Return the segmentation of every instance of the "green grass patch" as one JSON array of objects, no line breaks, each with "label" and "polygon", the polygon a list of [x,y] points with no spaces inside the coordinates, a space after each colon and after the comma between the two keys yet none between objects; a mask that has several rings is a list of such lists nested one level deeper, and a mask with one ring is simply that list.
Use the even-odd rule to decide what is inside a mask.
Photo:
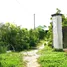
[{"label": "green grass patch", "polygon": [[55,51],[51,48],[47,46],[44,47],[46,48],[40,51],[41,55],[38,60],[38,61],[41,65],[41,67],[67,67],[67,53],[63,52],[57,52]]},{"label": "green grass patch", "polygon": [[22,59],[23,59],[22,56],[23,55],[19,53],[15,53],[11,52],[11,53],[0,54],[0,67],[24,67],[24,63]]}]

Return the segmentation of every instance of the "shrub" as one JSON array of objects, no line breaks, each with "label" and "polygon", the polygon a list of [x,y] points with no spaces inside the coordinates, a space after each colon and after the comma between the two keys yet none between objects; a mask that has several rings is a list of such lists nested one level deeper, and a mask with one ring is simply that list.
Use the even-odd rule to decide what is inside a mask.
[{"label": "shrub", "polygon": [[53,51],[59,52],[63,52],[63,49],[54,49]]},{"label": "shrub", "polygon": [[0,44],[0,53],[4,53],[8,50],[7,49],[6,43],[1,41]]}]

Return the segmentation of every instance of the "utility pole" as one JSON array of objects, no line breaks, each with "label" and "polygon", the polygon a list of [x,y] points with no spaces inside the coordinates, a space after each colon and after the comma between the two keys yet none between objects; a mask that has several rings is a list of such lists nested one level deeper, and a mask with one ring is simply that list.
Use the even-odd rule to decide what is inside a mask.
[{"label": "utility pole", "polygon": [[34,15],[34,30],[35,28],[35,13]]}]

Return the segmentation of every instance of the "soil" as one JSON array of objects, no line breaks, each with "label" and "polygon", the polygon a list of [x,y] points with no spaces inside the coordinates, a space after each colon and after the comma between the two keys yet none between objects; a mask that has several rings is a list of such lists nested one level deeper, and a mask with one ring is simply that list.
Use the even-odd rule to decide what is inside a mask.
[{"label": "soil", "polygon": [[37,57],[38,59],[40,55],[36,53],[38,52],[38,51],[44,48],[44,44],[40,46],[39,47],[39,48],[34,50],[23,52],[24,55],[23,59],[26,63],[26,67],[40,67],[40,65],[37,61]]}]

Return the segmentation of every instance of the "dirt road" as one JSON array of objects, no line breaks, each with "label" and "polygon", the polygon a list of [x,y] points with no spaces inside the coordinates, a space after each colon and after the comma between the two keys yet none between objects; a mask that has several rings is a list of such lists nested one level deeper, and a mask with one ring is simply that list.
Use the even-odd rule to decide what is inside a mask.
[{"label": "dirt road", "polygon": [[38,59],[40,55],[37,54],[38,51],[44,48],[44,44],[42,45],[37,49],[29,51],[23,52],[24,56],[23,58],[25,62],[26,61],[27,62],[26,67],[40,67],[40,66],[37,61],[37,57]]}]

